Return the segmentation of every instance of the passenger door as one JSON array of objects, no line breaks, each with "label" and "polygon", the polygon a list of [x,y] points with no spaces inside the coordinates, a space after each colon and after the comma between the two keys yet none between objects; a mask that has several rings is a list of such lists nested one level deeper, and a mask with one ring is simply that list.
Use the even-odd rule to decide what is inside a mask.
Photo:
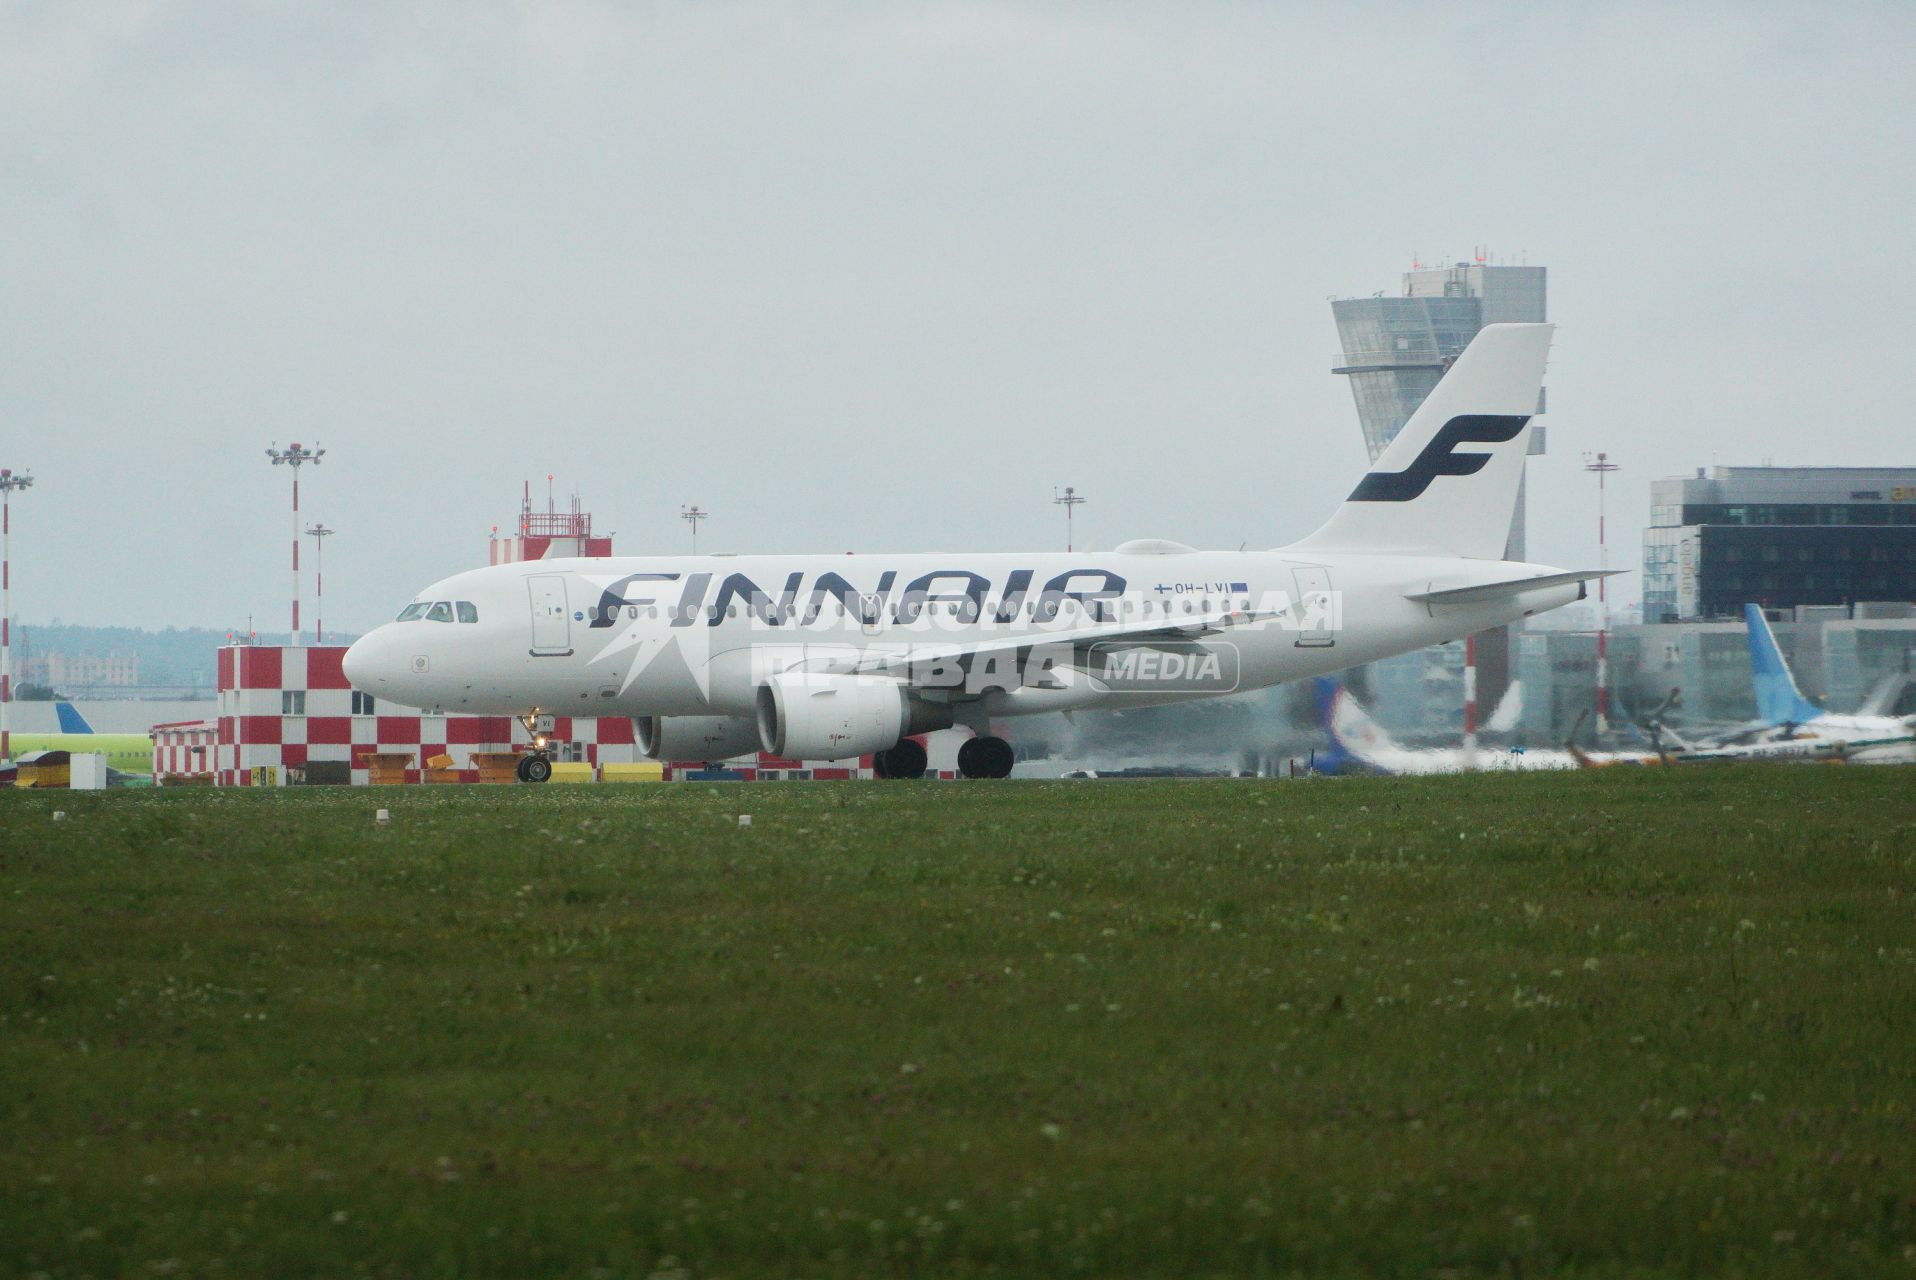
[{"label": "passenger door", "polygon": [[564,574],[542,574],[528,577],[532,631],[531,653],[535,656],[565,656],[572,652],[569,636],[570,626]]},{"label": "passenger door", "polygon": [[1295,647],[1334,647],[1339,611],[1328,568],[1297,568],[1293,574],[1298,592],[1296,609],[1298,614],[1299,629]]}]

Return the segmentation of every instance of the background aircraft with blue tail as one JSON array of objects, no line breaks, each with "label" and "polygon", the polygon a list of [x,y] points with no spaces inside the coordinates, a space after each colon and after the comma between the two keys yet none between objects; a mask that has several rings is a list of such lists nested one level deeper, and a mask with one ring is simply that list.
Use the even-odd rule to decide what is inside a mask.
[{"label": "background aircraft with blue tail", "polygon": [[100,754],[106,757],[108,768],[119,773],[150,776],[153,770],[153,744],[149,734],[97,733],[79,710],[69,702],[56,702],[59,731],[54,733],[14,732],[9,733],[11,751],[15,760],[30,753],[49,750],[60,750],[75,754]]},{"label": "background aircraft with blue tail", "polygon": [[[1813,744],[1854,763],[1916,763],[1916,716],[1883,715],[1881,707],[1896,686],[1886,685],[1855,714],[1835,714],[1804,698],[1761,607],[1746,603],[1745,616],[1757,710],[1757,728],[1747,746],[1774,748],[1784,743]],[[1733,756],[1743,747],[1727,745],[1701,754],[1707,756]]]}]

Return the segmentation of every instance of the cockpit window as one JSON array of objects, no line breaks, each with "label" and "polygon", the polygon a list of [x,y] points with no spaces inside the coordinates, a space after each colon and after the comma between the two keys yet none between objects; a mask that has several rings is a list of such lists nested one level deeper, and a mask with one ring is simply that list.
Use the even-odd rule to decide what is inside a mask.
[{"label": "cockpit window", "polygon": [[406,606],[397,616],[396,621],[403,622],[417,620],[425,616],[431,605],[426,602],[415,602]]},{"label": "cockpit window", "polygon": [[451,603],[442,601],[433,603],[426,615],[427,620],[437,622],[450,623],[453,619]]},{"label": "cockpit window", "polygon": [[478,613],[475,605],[471,602],[461,601],[455,603],[458,623],[476,623],[478,619]]}]

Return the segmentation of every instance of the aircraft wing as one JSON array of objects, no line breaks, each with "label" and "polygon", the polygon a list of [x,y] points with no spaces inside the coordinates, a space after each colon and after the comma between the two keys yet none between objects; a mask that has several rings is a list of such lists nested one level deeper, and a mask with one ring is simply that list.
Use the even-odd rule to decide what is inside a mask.
[{"label": "aircraft wing", "polygon": [[1026,633],[966,641],[880,641],[868,647],[810,657],[794,669],[829,673],[893,675],[909,680],[914,667],[946,664],[1017,653],[1036,648],[1068,647],[1081,652],[1095,644],[1170,645],[1216,636],[1230,629],[1285,616],[1280,612],[1229,610],[1150,622],[1113,622],[1040,633]]}]

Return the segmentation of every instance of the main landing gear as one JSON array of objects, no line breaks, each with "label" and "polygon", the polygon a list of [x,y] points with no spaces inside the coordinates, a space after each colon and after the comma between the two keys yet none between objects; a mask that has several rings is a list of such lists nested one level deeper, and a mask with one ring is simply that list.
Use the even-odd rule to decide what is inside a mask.
[{"label": "main landing gear", "polygon": [[991,736],[980,736],[967,740],[959,749],[957,759],[959,772],[966,778],[1002,779],[1010,776],[1015,756],[1010,745],[1003,739]]},{"label": "main landing gear", "polygon": [[925,747],[917,739],[903,738],[890,749],[874,753],[873,766],[876,776],[883,779],[917,779],[923,777],[927,769],[928,758]]},{"label": "main landing gear", "polygon": [[553,715],[534,712],[518,717],[532,739],[532,749],[521,756],[516,765],[516,775],[521,782],[544,783],[552,776],[552,763],[547,750],[550,734],[555,726]]}]

